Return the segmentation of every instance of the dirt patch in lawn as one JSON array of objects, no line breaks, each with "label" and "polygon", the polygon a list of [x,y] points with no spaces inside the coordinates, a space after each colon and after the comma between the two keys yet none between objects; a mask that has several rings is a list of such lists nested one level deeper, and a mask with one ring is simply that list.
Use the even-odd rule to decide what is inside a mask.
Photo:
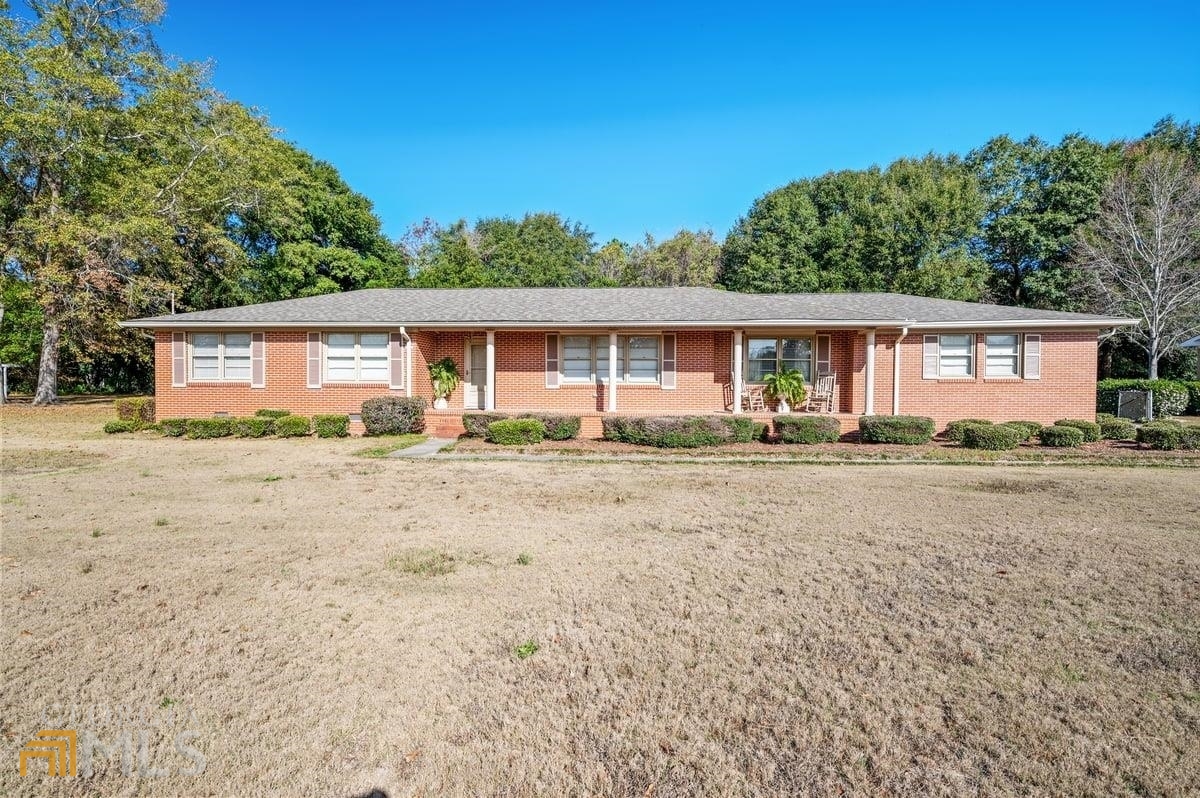
[{"label": "dirt patch in lawn", "polygon": [[[99,469],[4,474],[0,552],[0,733],[8,766],[0,770],[0,793],[200,794],[448,795],[1145,794],[1181,796],[1200,792],[1200,497],[1192,469],[754,465],[360,459],[361,440],[178,440],[132,436],[84,437],[103,417],[56,422],[54,434],[0,409],[6,448],[75,449],[107,456]],[[120,748],[92,758],[93,774],[67,782],[16,773],[17,750],[39,729],[52,705],[125,706],[149,716],[147,766],[171,772],[140,779],[122,774]],[[180,727],[205,761],[202,773],[175,748]],[[110,721],[99,737],[112,745],[124,727]]]}]

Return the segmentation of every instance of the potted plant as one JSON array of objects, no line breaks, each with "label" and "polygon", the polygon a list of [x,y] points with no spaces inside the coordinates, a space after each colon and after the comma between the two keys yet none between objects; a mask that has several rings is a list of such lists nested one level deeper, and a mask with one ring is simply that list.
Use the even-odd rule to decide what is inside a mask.
[{"label": "potted plant", "polygon": [[447,397],[455,390],[461,379],[455,361],[451,357],[447,357],[429,364],[428,368],[432,384],[434,396],[434,401],[433,405],[435,409],[446,409],[448,405]]},{"label": "potted plant", "polygon": [[764,385],[764,394],[771,400],[777,403],[778,412],[784,413],[789,412],[792,407],[796,407],[803,403],[807,395],[803,374],[799,370],[791,369],[785,369],[779,372],[765,375],[763,379]]}]

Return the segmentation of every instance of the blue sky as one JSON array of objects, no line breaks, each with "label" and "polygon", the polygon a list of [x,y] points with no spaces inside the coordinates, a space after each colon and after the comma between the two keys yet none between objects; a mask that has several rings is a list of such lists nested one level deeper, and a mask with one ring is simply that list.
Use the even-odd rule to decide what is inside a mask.
[{"label": "blue sky", "polygon": [[551,209],[588,226],[599,240],[669,234],[682,227],[711,227],[721,238],[756,197],[793,179],[935,151],[965,151],[1000,133],[1056,139],[1075,130],[1103,139],[1139,136],[1163,115],[1200,121],[1200,3],[1115,3],[857,4],[555,3],[551,4],[355,2],[334,5],[240,0],[170,0],[158,40],[167,51],[192,60],[212,59],[215,84],[228,95],[263,110],[288,139],[337,166],[352,187],[372,198],[390,236],[426,216],[441,221]]}]

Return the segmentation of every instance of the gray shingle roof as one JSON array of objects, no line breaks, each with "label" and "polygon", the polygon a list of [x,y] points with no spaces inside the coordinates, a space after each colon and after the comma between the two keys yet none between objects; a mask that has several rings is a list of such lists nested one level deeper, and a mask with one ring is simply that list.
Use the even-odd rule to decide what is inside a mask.
[{"label": "gray shingle roof", "polygon": [[931,326],[937,324],[992,324],[1007,322],[1103,327],[1130,323],[1109,317],[962,302],[886,293],[848,294],[743,294],[708,288],[481,288],[473,289],[370,289],[243,306],[131,320],[125,326],[152,328],[226,326],[393,326],[432,327],[624,325],[703,326],[804,323],[809,322],[840,326]]}]

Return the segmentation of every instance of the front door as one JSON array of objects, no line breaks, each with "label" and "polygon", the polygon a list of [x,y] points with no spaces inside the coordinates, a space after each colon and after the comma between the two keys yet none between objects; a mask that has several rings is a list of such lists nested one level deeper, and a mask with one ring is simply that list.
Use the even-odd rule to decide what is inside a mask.
[{"label": "front door", "polygon": [[464,400],[466,409],[481,409],[486,406],[487,374],[486,351],[486,343],[472,343],[469,347],[468,369],[466,375]]}]

